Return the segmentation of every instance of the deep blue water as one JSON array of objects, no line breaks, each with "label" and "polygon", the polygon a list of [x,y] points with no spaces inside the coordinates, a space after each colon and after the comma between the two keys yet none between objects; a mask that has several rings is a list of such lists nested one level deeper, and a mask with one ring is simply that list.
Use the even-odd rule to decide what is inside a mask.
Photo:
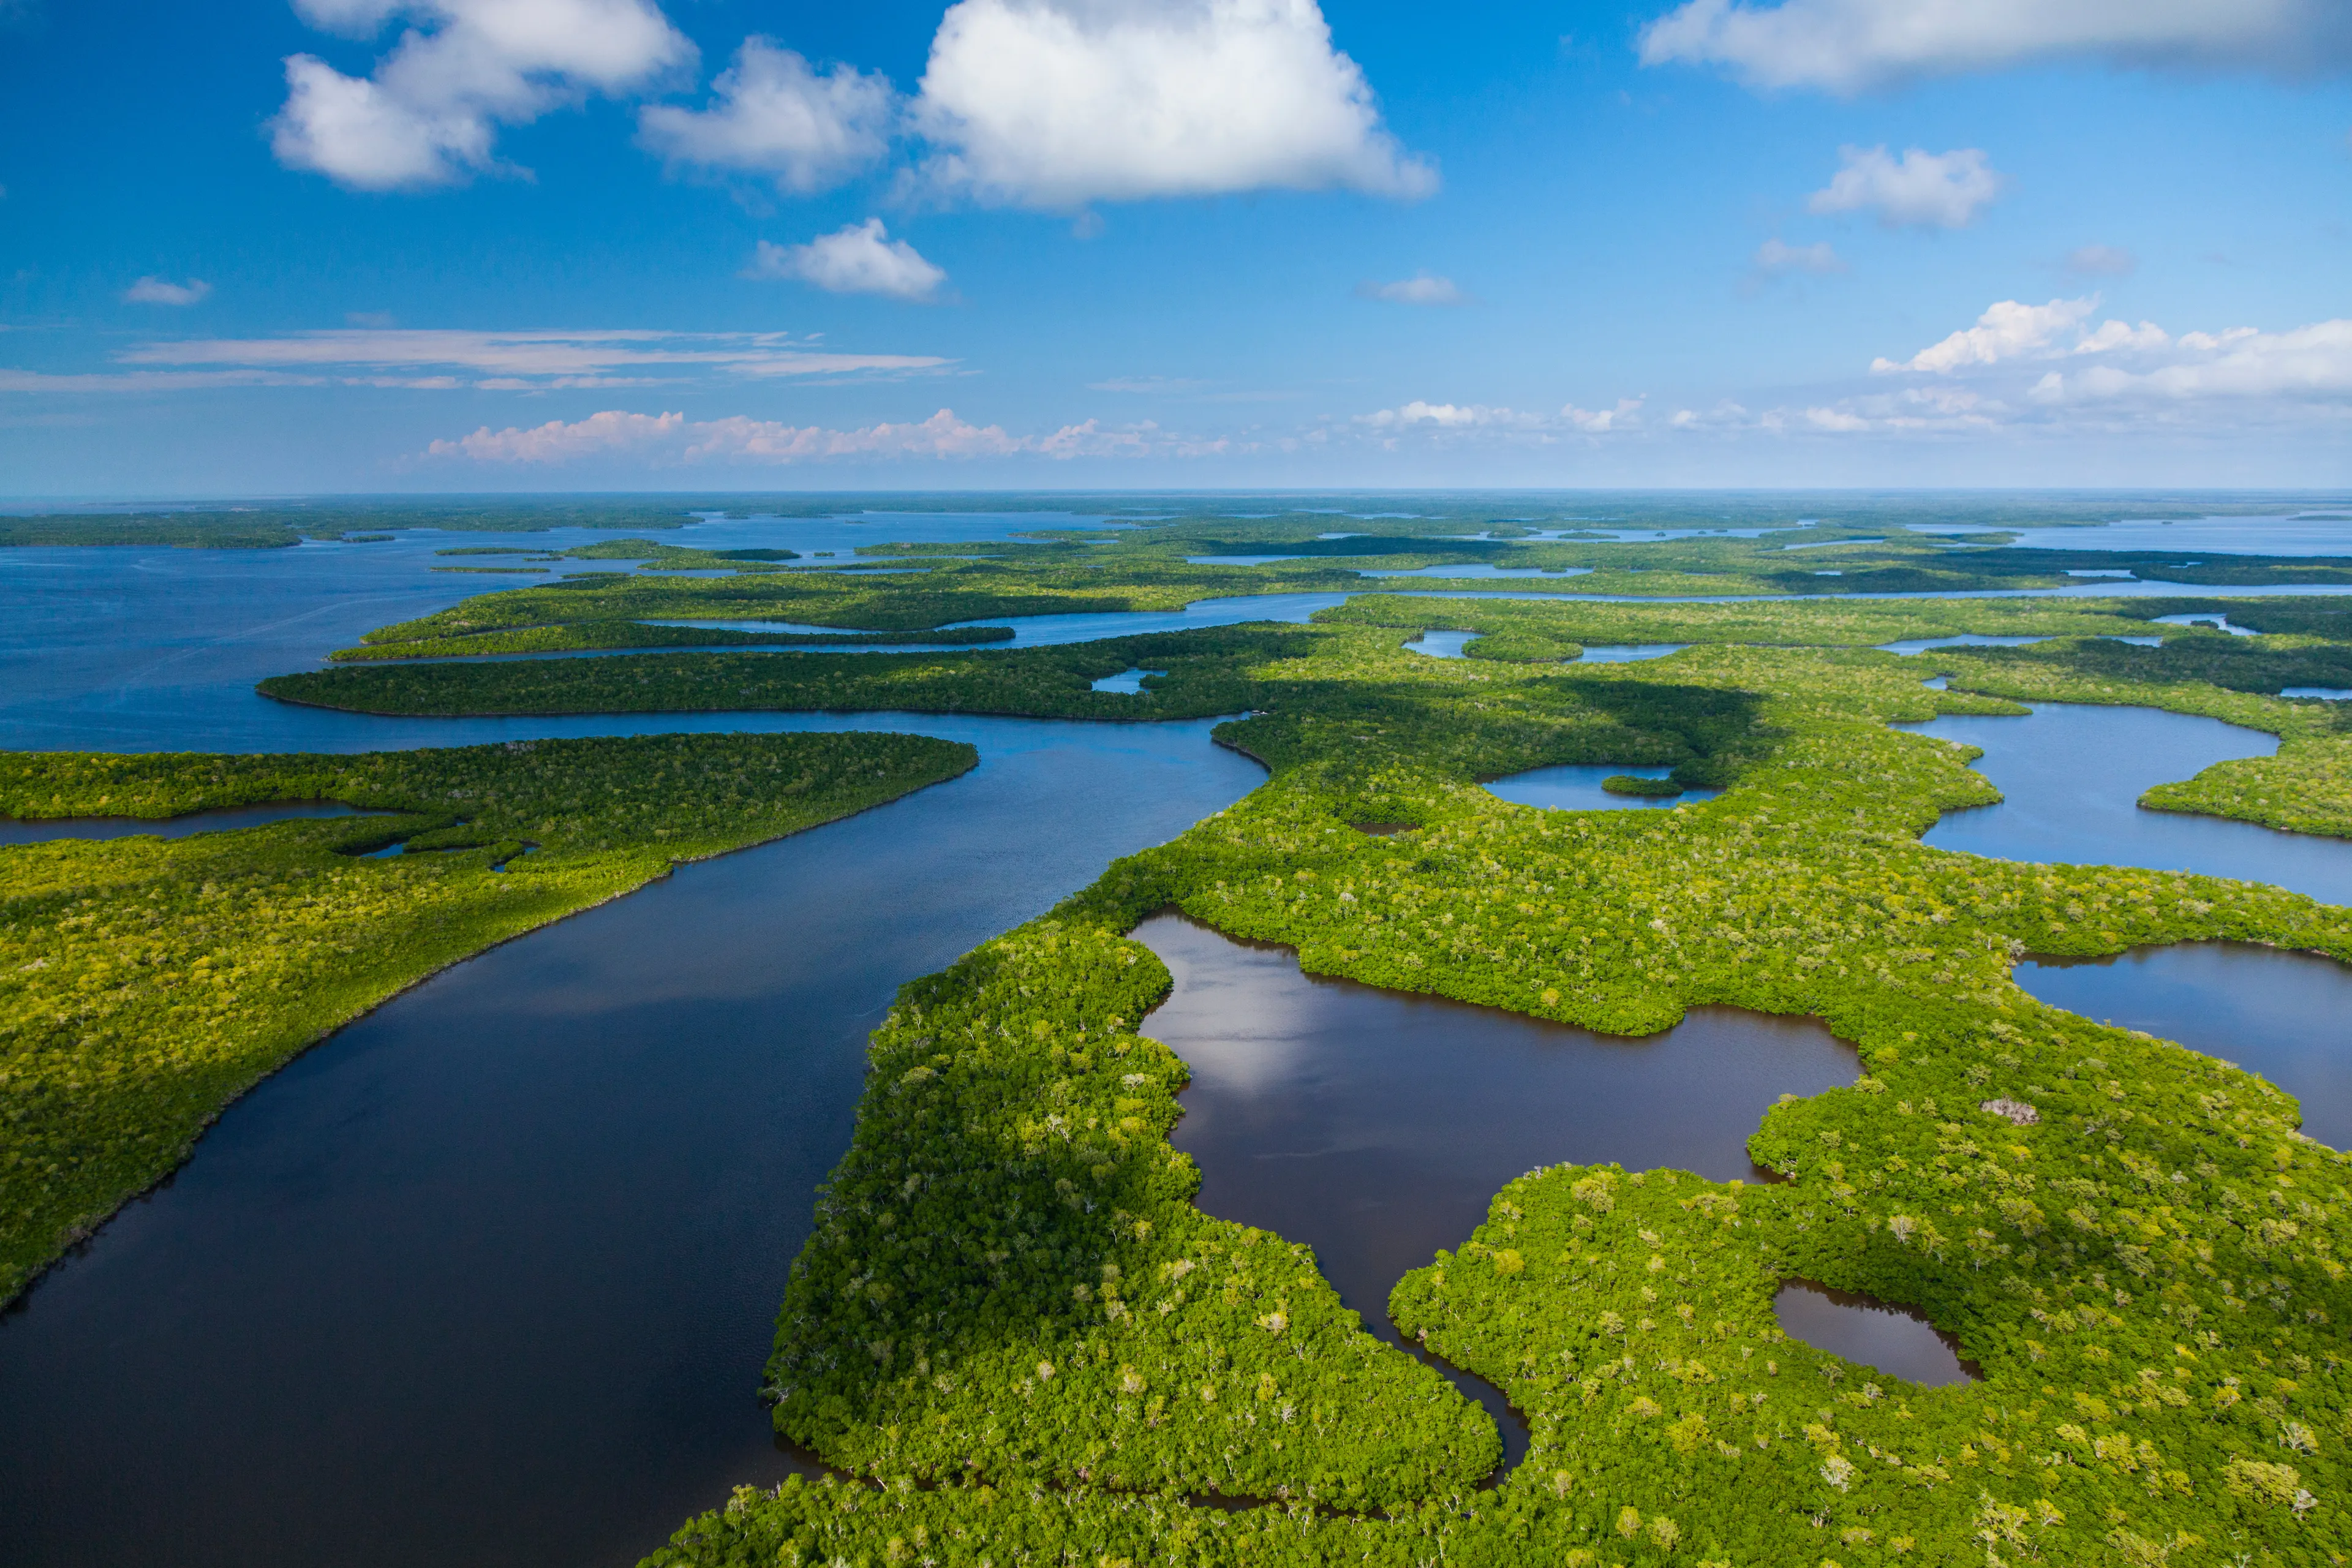
[{"label": "deep blue water", "polygon": [[2210,719],[2136,708],[2041,703],[2030,717],[1947,717],[1898,728],[1983,748],[1976,767],[2003,793],[2001,804],[1948,812],[1923,837],[1932,847],[2014,860],[2135,866],[2273,883],[2332,903],[2352,903],[2352,841],[2282,832],[2251,824],[2141,808],[2137,797],[2154,784],[2188,779],[2220,761],[2272,755],[2278,746],[2273,736]]}]

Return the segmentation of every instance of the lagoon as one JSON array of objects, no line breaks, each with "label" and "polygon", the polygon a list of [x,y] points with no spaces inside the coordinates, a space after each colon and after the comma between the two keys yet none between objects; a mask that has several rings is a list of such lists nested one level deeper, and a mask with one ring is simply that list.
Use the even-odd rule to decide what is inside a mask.
[{"label": "lagoon", "polygon": [[1171,1142],[1201,1166],[1200,1208],[1311,1245],[1323,1272],[1373,1332],[1397,1343],[1385,1305],[1398,1279],[1470,1237],[1499,1188],[1538,1164],[1618,1162],[1631,1169],[1683,1168],[1718,1180],[1759,1178],[1745,1144],[1781,1093],[1809,1095],[1853,1082],[1860,1070],[1853,1051],[1816,1021],[1722,1007],[1695,1007],[1680,1025],[1644,1040],[1612,1037],[1503,1010],[1303,973],[1294,949],[1237,941],[1173,911],[1149,918],[1132,933],[1171,968],[1174,990],[1139,1030],[1172,1048],[1192,1070]]},{"label": "lagoon", "polygon": [[2270,882],[2335,904],[2352,903],[2352,841],[2284,832],[2248,823],[2140,808],[2137,798],[2155,784],[2189,779],[2218,761],[2273,755],[2279,742],[2273,736],[2215,720],[2148,709],[2048,703],[2034,705],[2032,717],[1948,716],[1896,728],[1984,749],[1975,766],[2003,793],[2001,804],[1948,812],[1922,838],[1929,847],[2020,861],[2130,866]]},{"label": "lagoon", "polygon": [[2352,1148],[2352,970],[2323,956],[2240,943],[2204,942],[2132,950],[2119,955],[2093,959],[2033,958],[2017,964],[2012,978],[2041,1002],[2117,1026],[2142,1030],[2239,1065],[2296,1096],[2303,1105],[2305,1133],[2336,1149]]}]

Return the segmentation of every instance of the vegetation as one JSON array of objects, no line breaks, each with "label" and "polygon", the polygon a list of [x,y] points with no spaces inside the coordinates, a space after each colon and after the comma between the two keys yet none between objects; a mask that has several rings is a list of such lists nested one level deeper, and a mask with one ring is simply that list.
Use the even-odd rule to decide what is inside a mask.
[{"label": "vegetation", "polygon": [[[331,654],[331,662],[345,663],[520,654],[650,648],[733,647],[849,647],[886,646],[908,642],[909,633],[852,631],[827,634],[744,631],[733,628],[661,626],[628,621],[603,621],[485,632],[386,645],[369,643]],[[950,646],[981,646],[1012,640],[1015,633],[1006,626],[975,626],[914,634],[923,642]]]},{"label": "vegetation", "polygon": [[[1940,711],[2013,711],[2000,700],[1921,687],[1933,665],[1857,650],[1700,647],[1667,660],[1559,672],[1414,658],[1350,628],[1308,628],[1256,667],[1264,713],[1219,731],[1276,768],[1263,790],[943,973],[909,985],[877,1036],[856,1143],[827,1190],[786,1300],[770,1377],[782,1429],[876,1484],[793,1484],[693,1521],[654,1563],[1024,1562],[1641,1563],[2330,1563],[2345,1551],[2347,1157],[2299,1137],[2290,1097],[2212,1058],[2042,1005],[2008,979],[2023,951],[2084,955],[2187,939],[2265,942],[2352,960],[2352,915],[2277,889],[2169,872],[2014,864],[1925,849],[1916,836],[1944,810],[1992,797],[1964,749],[1885,727]],[[1465,1486],[1483,1448],[1385,1346],[1359,1351],[1298,1249],[1192,1212],[1190,1165],[1164,1143],[1182,1069],[1135,1027],[1168,981],[1151,953],[1119,934],[1170,902],[1242,938],[1293,944],[1307,969],[1626,1034],[1654,1032],[1701,1003],[1820,1016],[1864,1055],[1859,1083],[1770,1111],[1750,1149],[1784,1179],[1762,1186],[1568,1166],[1536,1172],[1499,1194],[1477,1234],[1399,1284],[1391,1311],[1435,1352],[1501,1384],[1535,1428],[1530,1457],[1492,1491]],[[1769,1304],[1792,1275],[1920,1307],[1958,1337],[1983,1383],[1927,1392],[1785,1339]],[[1569,754],[1685,761],[1733,788],[1713,803],[1661,813],[1557,813],[1506,805],[1473,781]],[[2063,668],[2114,645],[1954,653],[1955,669]],[[2131,690],[2178,707],[2188,690],[2274,719],[2297,706],[2190,685]],[[1212,1491],[1276,1500],[1255,1515],[1185,1507]],[[1416,823],[1410,839],[1365,837],[1356,821]]]},{"label": "vegetation", "polygon": [[1317,616],[1318,623],[1409,627],[1441,624],[1482,634],[1465,649],[1469,656],[1512,663],[1578,658],[1582,644],[1722,644],[1864,647],[1897,641],[1964,636],[2081,637],[2158,635],[2210,639],[2221,636],[2205,629],[2150,626],[2147,616],[2170,612],[2177,601],[2015,599],[1631,604],[1563,600],[1443,599],[1368,593]]},{"label": "vegetation", "polygon": [[1601,786],[1606,792],[1632,797],[1668,798],[1684,793],[1684,786],[1671,779],[1655,779],[1632,774],[1618,774],[1604,778]]},{"label": "vegetation", "polygon": [[[977,760],[970,746],[889,733],[553,741],[355,756],[0,753],[0,812],[24,818],[108,814],[149,818],[279,800],[338,800],[398,816],[299,821],[178,838],[64,839],[0,849],[0,1106],[8,1131],[0,1152],[0,1302],[13,1297],[40,1267],[173,1167],[224,1104],[334,1027],[451,962],[665,875],[670,866],[815,826],[963,772]],[[409,852],[382,859],[359,857],[398,841]]]}]

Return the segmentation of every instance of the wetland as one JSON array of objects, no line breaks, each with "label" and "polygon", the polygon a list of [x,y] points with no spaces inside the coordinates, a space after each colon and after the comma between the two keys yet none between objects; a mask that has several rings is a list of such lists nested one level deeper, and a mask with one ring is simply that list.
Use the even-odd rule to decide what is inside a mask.
[{"label": "wetland", "polygon": [[[2181,611],[2063,576],[2119,568],[2052,546],[1948,546],[1809,509],[1853,595],[1832,599],[1766,526],[1532,528],[1440,510],[1343,537],[1332,515],[950,522],[730,523],[679,544],[495,537],[625,567],[612,580],[499,593],[398,558],[355,589],[308,564],[343,544],[235,552],[294,564],[274,609],[135,655],[100,647],[110,611],[63,593],[57,679],[0,708],[16,758],[19,816],[135,814],[126,837],[0,847],[35,987],[125,938],[92,871],[147,856],[152,881],[271,909],[268,879],[334,864],[406,910],[610,867],[604,903],[486,950],[481,928],[226,1109],[174,1176],[84,1239],[0,1318],[0,1406],[24,1464],[0,1482],[0,1549],[13,1561],[729,1563],[1029,1554],[1220,1563],[1797,1562],[1833,1535],[1847,1562],[1976,1552],[1988,1508],[2050,1561],[2179,1560],[2224,1535],[2292,1563],[2339,1547],[2340,1458],[2344,1091],[2332,1017],[2352,939],[2335,877],[2352,801],[2335,709],[2272,693],[2352,684],[2334,611],[2249,586],[2336,587],[2326,556],[2196,567]],[[819,637],[1009,626],[992,650],[838,658],[785,651],[316,670],[330,651],[529,630],[550,603],[679,620],[733,596]],[[797,746],[842,758],[860,813],[752,848],[778,802],[737,759]],[[1582,573],[1579,600],[1355,592],[1355,572]],[[142,970],[85,996],[195,995],[217,966],[142,935]],[[394,812],[396,821],[201,819],[289,804]],[[940,747],[915,794],[854,759]],[[178,551],[169,598],[225,576],[219,552]],[[10,1042],[12,1106],[62,1047]],[[121,1013],[119,1041],[196,1037]],[[889,574],[826,571],[816,538]],[[135,1049],[109,1068],[132,1090],[154,1069]],[[446,852],[352,860],[362,841]],[[1297,556],[1230,569],[1186,556]],[[280,751],[278,760],[128,754]]]}]

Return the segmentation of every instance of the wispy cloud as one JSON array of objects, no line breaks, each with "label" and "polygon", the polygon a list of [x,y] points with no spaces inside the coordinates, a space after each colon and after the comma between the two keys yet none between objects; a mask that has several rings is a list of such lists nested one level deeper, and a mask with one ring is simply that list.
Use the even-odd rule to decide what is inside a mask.
[{"label": "wispy cloud", "polygon": [[1467,298],[1452,279],[1423,272],[1410,279],[1385,282],[1367,280],[1359,283],[1355,290],[1358,297],[1384,302],[1428,306],[1455,305],[1467,302]]},{"label": "wispy cloud", "polygon": [[1824,277],[1846,271],[1848,267],[1827,240],[1806,246],[1790,246],[1776,237],[1765,239],[1750,260],[1757,275],[1769,279],[1795,272]]},{"label": "wispy cloud", "polygon": [[1953,0],[1784,0],[1774,5],[1737,0],[1687,0],[1642,31],[1641,58],[1645,65],[1674,63],[1721,66],[1759,89],[1814,88],[1848,94],[1908,79],[2003,68],[2046,61],[2088,59],[2123,67],[2166,65],[2203,71],[2237,67],[2302,78],[2352,65],[2352,34],[2336,0],[2168,0],[2164,3],[1957,3]]},{"label": "wispy cloud", "polygon": [[252,370],[54,374],[0,367],[0,393],[52,394],[163,393],[255,386],[311,386],[328,384],[331,378]]},{"label": "wispy cloud", "polygon": [[2078,247],[2068,254],[2064,265],[2067,271],[2081,277],[2123,277],[2135,270],[2137,263],[2135,256],[2129,250],[2102,244],[2094,244]]},{"label": "wispy cloud", "polygon": [[650,415],[617,410],[602,411],[581,420],[494,430],[486,426],[466,437],[433,441],[424,457],[493,464],[553,466],[586,459],[627,459],[651,467],[719,464],[780,466],[824,461],[975,459],[1030,456],[1049,459],[1200,455],[1223,449],[1223,442],[1193,442],[1170,436],[1150,421],[1112,427],[1092,419],[1036,436],[1014,436],[999,425],[976,426],[942,408],[926,420],[845,429],[797,426],[740,416],[707,421],[689,420],[679,411]]},{"label": "wispy cloud", "polygon": [[647,373],[764,378],[936,372],[955,363],[940,356],[842,353],[782,333],[680,333],[649,330],[479,331],[461,330],[348,328],[305,331],[262,338],[159,340],[136,344],[115,356],[121,363],[153,366],[228,366],[253,369],[332,369],[373,374],[419,371],[478,377],[472,384],[496,390],[615,384],[616,374],[641,383]]},{"label": "wispy cloud", "polygon": [[207,298],[213,290],[209,282],[192,278],[184,283],[175,283],[158,277],[147,276],[139,279],[126,289],[123,298],[128,302],[179,307],[191,306]]}]

